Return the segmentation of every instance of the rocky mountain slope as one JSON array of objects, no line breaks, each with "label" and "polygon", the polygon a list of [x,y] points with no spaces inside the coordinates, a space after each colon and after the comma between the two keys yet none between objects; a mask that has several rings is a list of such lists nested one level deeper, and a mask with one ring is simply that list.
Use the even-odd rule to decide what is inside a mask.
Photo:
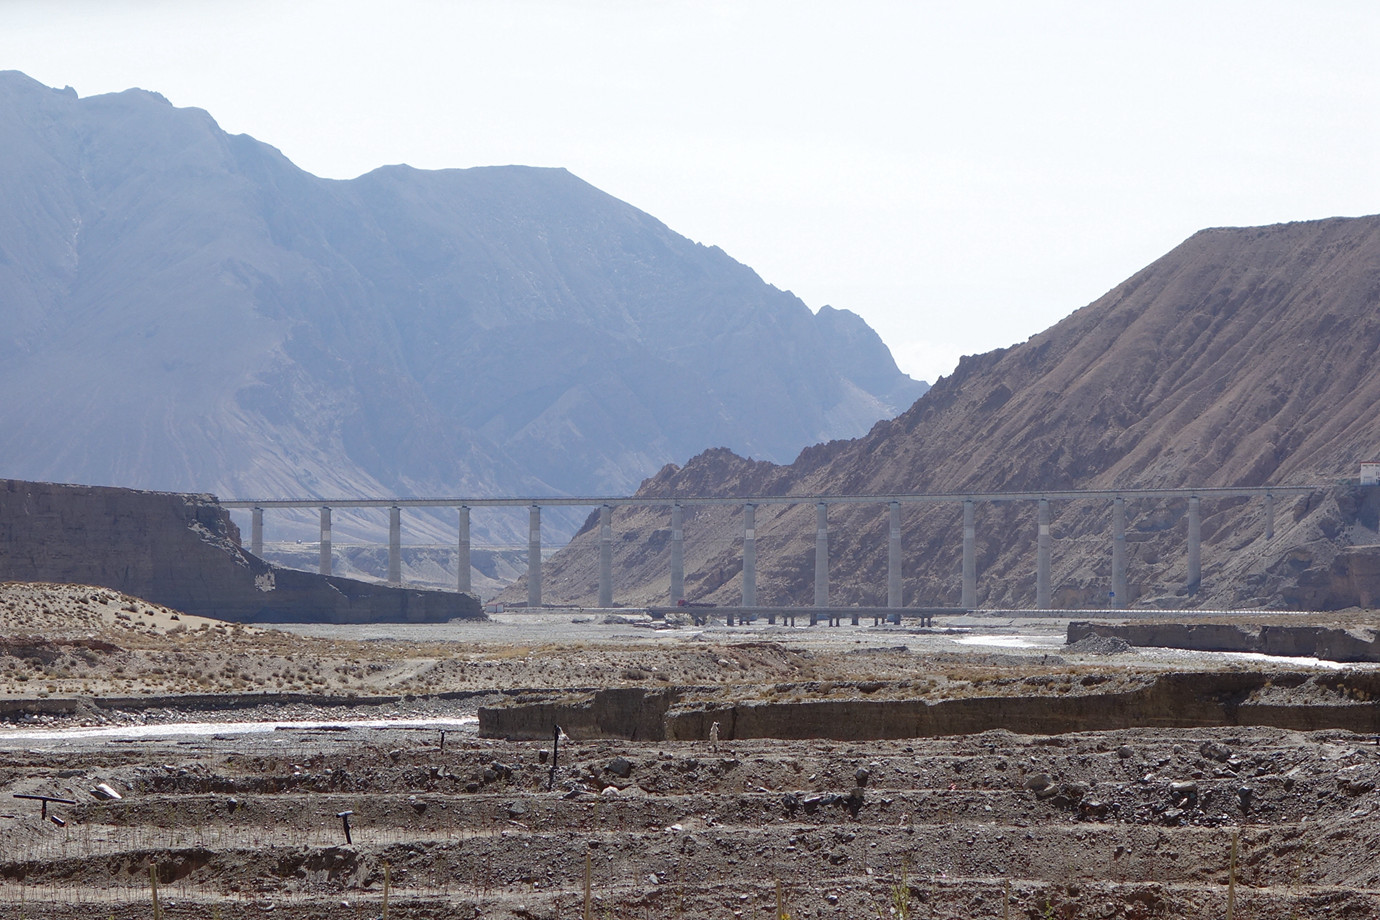
[{"label": "rocky mountain slope", "polygon": [[[1380,216],[1251,228],[1203,230],[1098,300],[1018,346],[966,359],[908,411],[857,439],[809,447],[790,467],[749,461],[724,450],[707,451],[681,468],[667,467],[641,487],[645,495],[880,494],[892,493],[1323,484],[1356,476],[1359,461],[1380,458],[1380,433],[1373,411],[1380,394]],[[1128,502],[1128,561],[1133,603],[1144,605],[1334,606],[1360,602],[1348,579],[1377,567],[1361,545],[1379,542],[1365,492],[1339,490],[1280,504],[1273,538],[1266,539],[1261,501],[1203,500],[1203,587],[1192,597],[1185,593],[1186,500]],[[980,504],[977,515],[978,603],[1031,607],[1035,589],[1035,509],[1032,503]],[[1055,606],[1102,605],[1110,585],[1110,503],[1055,501],[1053,571]],[[905,507],[905,596],[907,605],[956,605],[960,598],[960,506],[956,504]],[[814,508],[762,506],[756,516],[759,604],[813,602]],[[886,508],[861,505],[830,509],[831,600],[842,603],[886,603]],[[740,597],[741,517],[736,508],[686,510],[686,592],[692,598],[736,604]],[[650,537],[668,527],[664,510],[621,511],[615,519],[619,601],[665,600],[669,549]],[[545,584],[583,601],[592,598],[598,551],[591,530],[553,561]]]},{"label": "rocky mountain slope", "polygon": [[[227,498],[364,495],[623,494],[656,468],[712,444],[783,462],[820,438],[857,435],[909,405],[925,388],[899,372],[877,335],[854,313],[825,308],[817,314],[721,251],[695,243],[562,170],[507,167],[428,172],[392,165],[347,182],[317,179],[253,137],[226,135],[204,110],[175,108],[158,94],[136,90],[82,99],[9,71],[0,80],[0,386],[9,397],[0,408],[0,472],[16,478],[216,493]],[[366,525],[341,515],[336,538]],[[476,519],[476,538],[507,525]],[[453,540],[453,522],[434,526],[436,539]],[[312,537],[315,521],[304,518],[299,536]]]}]

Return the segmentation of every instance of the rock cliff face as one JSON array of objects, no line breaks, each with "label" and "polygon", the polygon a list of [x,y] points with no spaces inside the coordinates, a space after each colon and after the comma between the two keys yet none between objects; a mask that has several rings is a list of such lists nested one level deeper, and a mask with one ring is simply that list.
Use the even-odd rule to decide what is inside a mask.
[{"label": "rock cliff face", "polygon": [[[429,171],[391,165],[350,181],[319,180],[252,137],[226,135],[204,110],[176,108],[154,93],[136,90],[81,99],[8,71],[0,77],[0,388],[10,396],[0,406],[0,472],[13,477],[215,493],[235,498],[626,493],[656,468],[714,444],[783,463],[816,440],[856,435],[909,406],[926,387],[901,373],[875,332],[848,310],[811,310],[720,250],[687,240],[650,216],[557,169],[506,167]],[[495,530],[505,543],[525,541],[524,521],[487,516],[474,522],[476,540]],[[454,526],[418,513],[411,522],[418,535],[450,543]],[[315,538],[312,522],[283,515],[273,538]],[[376,519],[341,514],[336,537],[384,528]],[[553,512],[546,523],[561,540],[575,528]]]},{"label": "rock cliff face", "polygon": [[0,480],[0,580],[61,582],[108,587],[192,614],[240,622],[444,622],[458,617],[483,618],[477,599],[457,593],[409,590],[279,568],[243,551],[235,525],[213,496],[147,492],[111,488]]},{"label": "rock cliff face", "polygon": [[[909,410],[858,439],[808,447],[789,467],[752,462],[725,451],[707,451],[680,468],[668,467],[642,485],[641,495],[803,495],[1322,484],[1317,494],[1281,502],[1268,540],[1262,502],[1203,500],[1202,590],[1186,593],[1186,500],[1128,501],[1128,570],[1132,603],[1140,606],[1303,607],[1327,609],[1374,602],[1377,534],[1376,489],[1330,489],[1380,452],[1374,409],[1380,396],[1380,216],[1201,232],[1100,299],[1023,344],[964,360]],[[980,504],[977,516],[978,604],[991,606],[1034,606],[1036,511],[1031,503]],[[1057,607],[1103,606],[1110,587],[1110,503],[1054,502],[1053,595]],[[958,605],[961,585],[960,508],[956,503],[905,509],[905,596],[907,605]],[[885,507],[857,505],[830,508],[830,590],[836,603],[884,604],[886,599],[887,528]],[[813,598],[814,508],[763,505],[756,516],[759,603],[811,603]],[[686,591],[691,599],[737,604],[741,592],[741,517],[737,509],[696,508],[686,514]],[[664,602],[669,559],[654,536],[668,527],[666,511],[633,509],[616,515],[618,601]],[[597,534],[590,530],[554,559],[546,579],[576,601],[592,598],[597,578]]]}]

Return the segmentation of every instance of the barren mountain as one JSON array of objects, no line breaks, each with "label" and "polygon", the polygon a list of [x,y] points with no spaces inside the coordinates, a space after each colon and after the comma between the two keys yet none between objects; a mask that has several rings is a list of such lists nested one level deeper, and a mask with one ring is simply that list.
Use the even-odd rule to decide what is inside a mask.
[{"label": "barren mountain", "polygon": [[[900,373],[877,335],[854,313],[826,308],[816,314],[716,248],[695,243],[562,170],[509,167],[432,171],[390,165],[349,181],[320,180],[253,137],[227,135],[204,110],[175,108],[159,95],[138,90],[81,99],[12,72],[0,74],[0,384],[7,396],[0,411],[0,474],[18,478],[197,492],[239,497],[624,493],[657,467],[714,443],[783,462],[819,438],[857,435],[909,405],[925,387]],[[477,519],[476,538],[499,525]],[[338,538],[358,524],[342,515]],[[453,541],[449,520],[434,533]]]},{"label": "barren mountain", "polygon": [[[642,486],[643,495],[856,494],[1332,484],[1356,475],[1359,461],[1380,457],[1380,428],[1373,419],[1380,391],[1380,216],[1200,232],[1098,300],[1020,345],[966,359],[910,409],[858,439],[807,448],[789,467],[744,460],[726,451],[707,451],[680,468],[668,466]],[[1185,501],[1128,500],[1131,602],[1161,606],[1213,605],[1326,606],[1358,602],[1346,581],[1374,560],[1352,545],[1376,542],[1376,521],[1363,492],[1318,492],[1280,506],[1273,538],[1265,540],[1261,501],[1203,500],[1203,591],[1185,594]],[[978,603],[989,605],[1034,605],[1035,506],[1028,502],[977,506]],[[1109,502],[1054,502],[1054,597],[1057,607],[1102,604],[1110,575]],[[904,507],[906,605],[956,605],[960,594],[960,507],[957,503]],[[759,604],[812,602],[815,509],[762,505],[756,514]],[[830,509],[831,600],[841,603],[886,603],[886,507],[837,505]],[[692,598],[735,604],[740,598],[741,513],[733,508],[695,508],[686,515],[686,592]],[[620,511],[615,520],[619,601],[665,600],[668,568],[665,510]],[[596,533],[587,531],[551,564],[547,589],[588,601],[597,577]]]}]

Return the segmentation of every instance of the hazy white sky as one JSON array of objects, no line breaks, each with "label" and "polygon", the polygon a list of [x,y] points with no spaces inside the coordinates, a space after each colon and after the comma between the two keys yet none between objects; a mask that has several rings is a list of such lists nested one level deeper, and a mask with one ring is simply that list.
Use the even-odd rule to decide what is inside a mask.
[{"label": "hazy white sky", "polygon": [[1098,296],[1202,227],[1258,224],[1380,212],[1380,5],[1372,2],[905,2],[765,0],[448,0],[270,0],[0,0],[0,66],[88,95],[138,86],[210,112],[226,130],[267,141],[316,175],[346,179],[391,162],[434,168],[516,163],[563,167],[699,242],[718,245],[815,309],[826,303],[858,312],[885,338],[903,369],[932,382],[966,355],[1022,341]]}]

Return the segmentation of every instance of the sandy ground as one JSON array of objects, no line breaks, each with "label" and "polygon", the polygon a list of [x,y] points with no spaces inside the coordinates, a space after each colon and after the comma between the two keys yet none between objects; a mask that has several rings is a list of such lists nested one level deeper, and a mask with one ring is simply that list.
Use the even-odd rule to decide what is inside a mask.
[{"label": "sandy ground", "polygon": [[[1101,675],[1109,681],[1142,671],[1304,668],[1332,674],[1336,665],[1162,650],[1078,651],[1063,647],[1065,621],[994,617],[944,620],[928,631],[909,627],[710,627],[656,630],[579,610],[501,616],[496,623],[406,627],[251,629],[197,620],[101,589],[11,584],[0,587],[0,700],[11,720],[0,728],[0,781],[8,811],[0,816],[0,917],[151,917],[155,878],[163,917],[669,918],[712,917],[1148,918],[1153,917],[1380,918],[1380,748],[1374,735],[1258,728],[1153,728],[1047,736],[995,731],[966,736],[853,743],[764,739],[721,743],[578,741],[561,746],[553,774],[551,743],[479,739],[474,711],[513,690],[711,684],[730,697],[777,683],[910,680],[920,695],[963,696],[995,675]],[[17,794],[53,796],[58,825]],[[349,844],[339,812],[352,811]],[[101,783],[122,797],[98,798]]]}]

